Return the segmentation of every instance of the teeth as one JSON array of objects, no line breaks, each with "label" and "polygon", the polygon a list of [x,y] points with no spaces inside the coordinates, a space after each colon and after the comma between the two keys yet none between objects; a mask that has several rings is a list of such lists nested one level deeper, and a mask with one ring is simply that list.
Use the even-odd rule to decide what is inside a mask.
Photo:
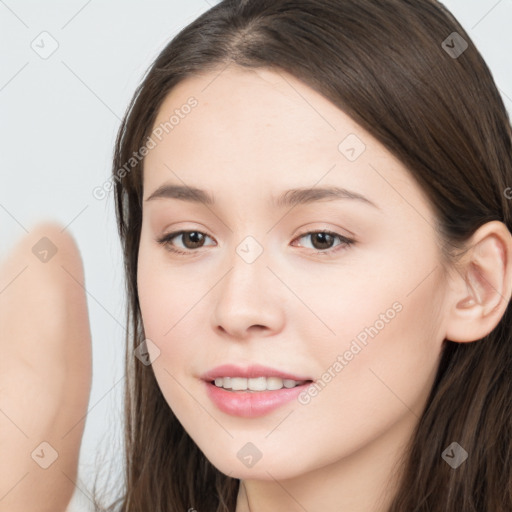
[{"label": "teeth", "polygon": [[297,381],[289,379],[284,379],[277,377],[259,377],[253,378],[231,377],[217,377],[214,382],[215,386],[234,391],[255,391],[278,390],[283,388],[292,388],[305,382],[306,381]]},{"label": "teeth", "polygon": [[267,389],[272,390],[276,390],[280,389],[284,386],[283,379],[275,377],[268,377],[267,380]]},{"label": "teeth", "polygon": [[247,388],[247,378],[232,378],[231,380],[231,384],[233,391],[242,390],[246,390]]},{"label": "teeth", "polygon": [[267,389],[267,379],[264,377],[259,377],[257,378],[252,378],[248,379],[248,389],[252,391],[263,391]]}]

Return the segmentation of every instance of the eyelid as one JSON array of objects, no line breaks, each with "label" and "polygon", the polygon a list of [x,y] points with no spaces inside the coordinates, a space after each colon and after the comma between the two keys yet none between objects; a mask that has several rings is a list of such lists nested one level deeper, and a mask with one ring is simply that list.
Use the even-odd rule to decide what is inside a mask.
[{"label": "eyelid", "polygon": [[339,239],[341,243],[330,248],[323,250],[310,249],[318,254],[321,254],[327,256],[334,255],[337,251],[347,247],[355,243],[355,239],[343,235],[332,230],[327,229],[323,229],[312,229],[306,230],[299,234],[294,238],[292,242],[309,235],[323,233],[327,234],[336,239]]},{"label": "eyelid", "polygon": [[[325,257],[334,256],[339,250],[346,249],[355,243],[355,239],[343,235],[332,230],[325,229],[313,229],[305,230],[298,234],[293,238],[292,243],[299,239],[309,235],[323,233],[327,234],[336,239],[340,240],[340,244],[324,250],[320,249],[309,249],[315,253]],[[205,232],[197,229],[182,229],[168,233],[156,238],[155,241],[164,247],[169,252],[189,257],[192,257],[203,252],[204,246],[194,249],[182,249],[171,246],[170,241],[175,238],[187,233],[199,233],[213,240],[216,240],[212,236]]]},{"label": "eyelid", "polygon": [[189,255],[200,252],[200,248],[195,250],[193,249],[186,250],[176,249],[175,248],[171,249],[169,248],[171,240],[180,236],[184,234],[193,232],[195,233],[199,233],[213,240],[215,239],[210,235],[204,231],[197,229],[181,229],[169,232],[155,238],[155,241],[159,244],[165,247],[171,252]]}]

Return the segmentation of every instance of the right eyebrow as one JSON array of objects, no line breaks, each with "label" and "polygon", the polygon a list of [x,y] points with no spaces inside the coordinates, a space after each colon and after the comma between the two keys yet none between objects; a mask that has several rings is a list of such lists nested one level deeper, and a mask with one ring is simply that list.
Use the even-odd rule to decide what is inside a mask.
[{"label": "right eyebrow", "polygon": [[194,187],[188,186],[164,184],[156,189],[146,200],[147,201],[153,200],[159,198],[168,198],[194,202],[200,202],[209,205],[215,205],[215,198],[209,193],[204,190]]}]

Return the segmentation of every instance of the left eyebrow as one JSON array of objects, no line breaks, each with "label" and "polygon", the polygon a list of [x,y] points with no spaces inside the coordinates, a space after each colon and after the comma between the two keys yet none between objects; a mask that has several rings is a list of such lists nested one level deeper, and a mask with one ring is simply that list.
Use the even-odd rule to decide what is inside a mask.
[{"label": "left eyebrow", "polygon": [[272,198],[273,204],[279,208],[287,208],[302,204],[306,204],[319,201],[328,200],[336,200],[347,199],[359,201],[380,209],[376,204],[361,194],[344,188],[336,187],[318,187],[314,188],[297,188],[286,191],[276,198]]},{"label": "left eyebrow", "polygon": [[[359,193],[344,188],[336,187],[317,187],[315,188],[297,188],[288,190],[280,194],[277,198],[272,195],[271,202],[275,208],[288,208],[303,204],[307,204],[318,201],[347,199],[359,201],[380,209],[375,203]],[[210,192],[196,187],[168,184],[163,184],[154,191],[145,201],[148,201],[160,198],[176,199],[186,201],[200,203],[211,206],[216,203],[214,196]]]}]

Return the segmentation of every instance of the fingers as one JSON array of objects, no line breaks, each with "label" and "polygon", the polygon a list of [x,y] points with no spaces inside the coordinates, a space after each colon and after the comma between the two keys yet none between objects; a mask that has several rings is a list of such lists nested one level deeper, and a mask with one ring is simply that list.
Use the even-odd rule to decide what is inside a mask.
[{"label": "fingers", "polygon": [[65,510],[74,490],[80,446],[86,416],[92,377],[91,346],[83,267],[77,245],[71,236],[59,224],[45,223],[35,227],[12,248],[5,261],[0,264],[0,402],[0,512]]}]

